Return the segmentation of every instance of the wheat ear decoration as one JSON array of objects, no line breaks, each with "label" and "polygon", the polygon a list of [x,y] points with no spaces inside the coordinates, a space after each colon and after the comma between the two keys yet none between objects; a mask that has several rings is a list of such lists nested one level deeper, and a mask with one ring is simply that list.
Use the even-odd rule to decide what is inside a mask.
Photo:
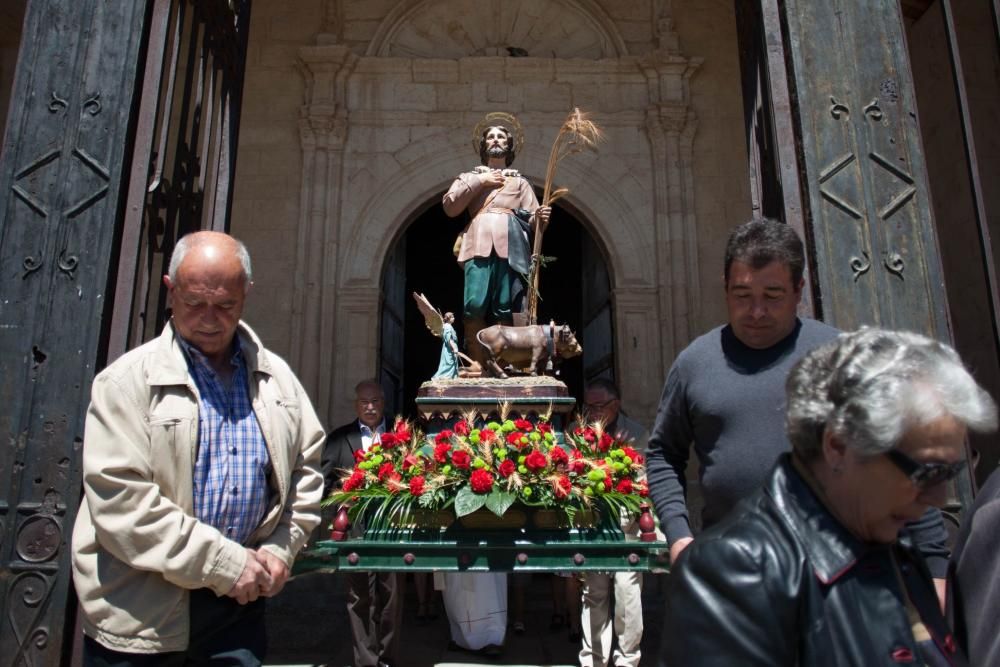
[{"label": "wheat ear decoration", "polygon": [[566,188],[559,188],[553,192],[553,186],[556,169],[560,161],[568,155],[580,152],[584,150],[596,150],[597,145],[603,138],[603,134],[598,125],[589,119],[586,113],[581,112],[579,108],[574,108],[562,125],[551,149],[547,167],[543,195],[542,205],[547,206],[570,191]]},{"label": "wheat ear decoration", "polygon": [[[547,206],[569,193],[568,188],[553,189],[555,174],[558,163],[566,156],[586,150],[596,150],[597,145],[603,138],[603,134],[598,125],[588,119],[588,115],[575,107],[561,126],[551,150],[547,167],[541,206]],[[538,285],[539,281],[539,261],[542,244],[543,229],[536,228],[533,245],[532,260],[529,275],[528,308],[528,322],[534,325],[537,320]]]}]

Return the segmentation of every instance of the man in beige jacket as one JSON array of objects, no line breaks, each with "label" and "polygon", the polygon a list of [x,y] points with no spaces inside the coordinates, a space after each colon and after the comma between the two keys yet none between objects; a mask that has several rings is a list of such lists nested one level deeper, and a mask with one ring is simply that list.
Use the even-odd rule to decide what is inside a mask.
[{"label": "man in beige jacket", "polygon": [[250,260],[243,243],[218,232],[198,232],[179,240],[164,281],[173,316],[159,337],[125,354],[96,377],[86,423],[83,453],[84,496],[73,533],[73,576],[83,615],[85,665],[167,665],[224,660],[227,664],[260,665],[265,654],[264,599],[281,591],[295,556],[318,522],[323,480],[319,467],[324,432],[306,393],[284,360],[267,351],[240,318],[251,280]]}]

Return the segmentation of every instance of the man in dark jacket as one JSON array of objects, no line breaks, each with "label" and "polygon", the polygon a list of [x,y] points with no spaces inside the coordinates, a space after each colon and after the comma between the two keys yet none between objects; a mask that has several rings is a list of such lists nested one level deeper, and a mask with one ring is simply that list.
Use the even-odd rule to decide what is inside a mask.
[{"label": "man in dark jacket", "polygon": [[[402,621],[402,602],[403,588],[396,573],[350,572],[348,576],[348,595],[347,608],[354,644],[354,666],[359,667],[390,667],[397,662],[397,652]],[[355,406],[357,419],[334,430],[328,436],[322,459],[322,468],[326,482],[325,495],[329,495],[339,484],[339,471],[353,468],[355,462],[354,453],[366,451],[385,432],[384,413],[384,396],[380,385],[375,380],[366,380],[357,384]]]},{"label": "man in dark jacket", "polygon": [[948,610],[958,643],[966,651],[971,665],[1000,665],[1000,637],[996,621],[1000,612],[1000,550],[997,545],[1000,534],[1000,472],[994,472],[981,489],[972,507],[965,516],[949,566],[949,583]]}]

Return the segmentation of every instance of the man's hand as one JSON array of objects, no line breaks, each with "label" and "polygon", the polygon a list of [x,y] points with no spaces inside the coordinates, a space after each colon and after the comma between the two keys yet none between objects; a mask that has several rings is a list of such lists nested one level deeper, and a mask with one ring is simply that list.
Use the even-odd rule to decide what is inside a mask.
[{"label": "man's hand", "polygon": [[694,539],[690,537],[686,537],[676,540],[670,547],[670,561],[672,567],[674,565],[682,552]]},{"label": "man's hand", "polygon": [[247,549],[247,559],[242,573],[227,595],[235,599],[239,604],[244,605],[257,599],[262,590],[269,590],[272,586],[272,576],[261,561],[259,553],[251,549]]},{"label": "man's hand", "polygon": [[534,216],[537,227],[544,230],[549,221],[551,213],[551,207],[547,206],[541,206],[534,212]]},{"label": "man's hand", "polygon": [[482,185],[488,189],[492,189],[501,186],[505,183],[505,178],[502,174],[501,170],[491,170],[491,171],[478,174]]},{"label": "man's hand", "polygon": [[286,583],[289,576],[289,569],[282,560],[275,556],[265,549],[262,549],[257,552],[258,557],[272,578],[269,586],[261,588],[260,594],[266,597],[272,597],[278,594]]}]

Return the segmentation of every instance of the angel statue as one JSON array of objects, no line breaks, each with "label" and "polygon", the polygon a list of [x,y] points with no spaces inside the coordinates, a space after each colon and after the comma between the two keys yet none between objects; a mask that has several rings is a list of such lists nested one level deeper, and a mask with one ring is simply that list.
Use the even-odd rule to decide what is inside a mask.
[{"label": "angel statue", "polygon": [[452,312],[447,312],[442,315],[440,311],[434,307],[424,295],[414,292],[413,296],[429,330],[436,336],[442,339],[442,349],[438,368],[431,379],[449,379],[457,377],[461,374],[466,375],[471,369],[464,368],[461,362],[466,361],[470,366],[476,364],[471,359],[459,351],[457,341],[457,334],[453,326],[455,318]]}]

